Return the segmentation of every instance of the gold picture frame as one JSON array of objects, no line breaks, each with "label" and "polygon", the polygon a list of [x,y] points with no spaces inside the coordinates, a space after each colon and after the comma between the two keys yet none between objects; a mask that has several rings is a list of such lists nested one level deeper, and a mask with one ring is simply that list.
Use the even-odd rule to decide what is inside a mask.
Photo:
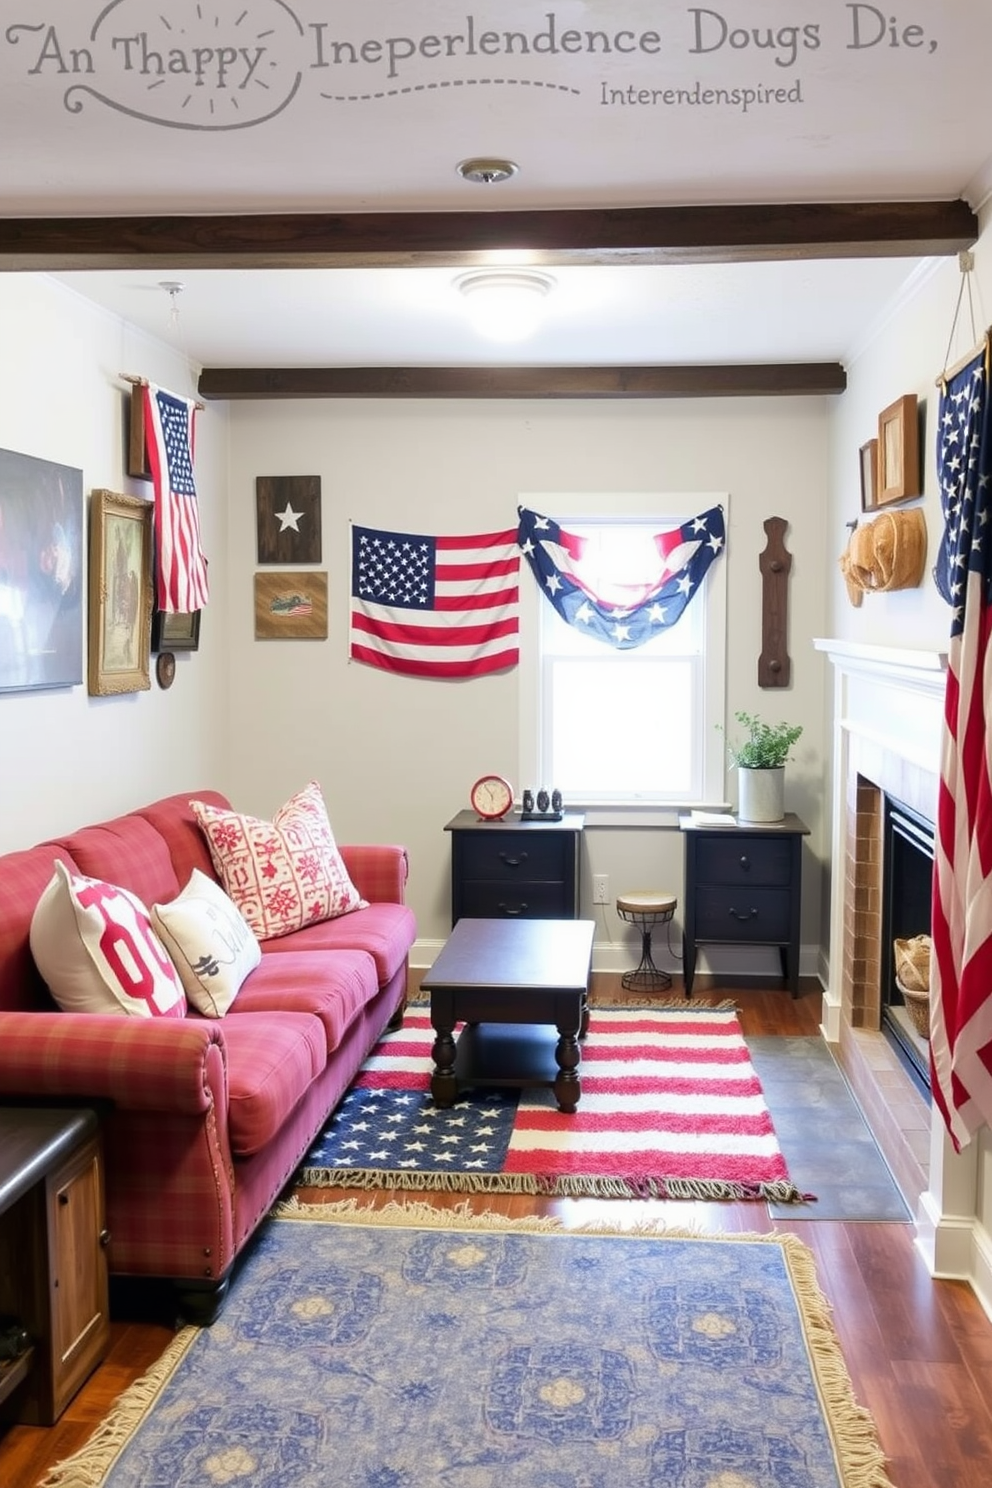
[{"label": "gold picture frame", "polygon": [[91,696],[114,695],[150,689],[150,636],[152,603],[153,503],[100,488],[91,493],[89,509],[88,687]]},{"label": "gold picture frame", "polygon": [[879,441],[875,437],[860,447],[860,476],[861,510],[867,512],[877,508],[877,466]]},{"label": "gold picture frame", "polygon": [[921,495],[917,395],[907,394],[894,401],[879,415],[878,432],[876,506],[908,499]]},{"label": "gold picture frame", "polygon": [[255,640],[284,639],[328,639],[328,575],[326,571],[257,571],[254,576]]}]

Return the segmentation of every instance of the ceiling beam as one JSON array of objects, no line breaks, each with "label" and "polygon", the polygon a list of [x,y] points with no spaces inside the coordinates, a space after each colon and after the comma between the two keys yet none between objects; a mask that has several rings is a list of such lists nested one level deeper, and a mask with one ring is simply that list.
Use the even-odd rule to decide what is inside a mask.
[{"label": "ceiling beam", "polygon": [[529,398],[612,399],[815,395],[843,393],[847,383],[843,366],[835,363],[587,367],[453,367],[251,368],[204,368],[197,386],[202,398],[224,400],[298,398]]},{"label": "ceiling beam", "polygon": [[575,210],[408,213],[215,215],[0,219],[0,269],[60,271],[113,268],[341,267],[468,266],[497,262],[558,265],[706,263],[852,257],[947,256],[971,247],[979,235],[977,217],[964,200],[945,201],[664,207]]}]

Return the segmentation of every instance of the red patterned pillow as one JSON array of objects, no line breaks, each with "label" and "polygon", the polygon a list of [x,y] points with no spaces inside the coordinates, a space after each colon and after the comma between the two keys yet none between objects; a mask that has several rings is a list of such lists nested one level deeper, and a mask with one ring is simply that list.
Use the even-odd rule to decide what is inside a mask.
[{"label": "red patterned pillow", "polygon": [[314,922],[336,917],[367,905],[351,881],[335,843],[319,784],[313,780],[275,813],[272,823],[196,801],[190,805],[207,841],[214,865],[223,886],[260,941],[283,936]]},{"label": "red patterned pillow", "polygon": [[184,991],[172,961],[152,928],[148,910],[135,895],[118,886],[72,873],[63,862],[57,861],[54,874],[36,905],[30,928],[30,944],[33,957],[57,1004],[65,1011],[123,1014],[142,1017],[184,1017],[187,1005]]}]

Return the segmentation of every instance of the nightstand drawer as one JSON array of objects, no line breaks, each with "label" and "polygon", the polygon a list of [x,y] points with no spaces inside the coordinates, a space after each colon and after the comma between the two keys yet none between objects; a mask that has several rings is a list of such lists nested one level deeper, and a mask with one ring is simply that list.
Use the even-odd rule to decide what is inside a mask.
[{"label": "nightstand drawer", "polygon": [[498,832],[487,835],[480,833],[464,833],[460,842],[460,871],[465,879],[516,881],[559,880],[563,879],[567,853],[572,849],[572,840],[566,834]]},{"label": "nightstand drawer", "polygon": [[695,935],[697,940],[724,940],[730,942],[763,942],[780,943],[790,940],[791,893],[789,889],[754,888],[746,884],[738,888],[699,886],[696,897]]},{"label": "nightstand drawer", "polygon": [[518,879],[511,883],[480,880],[464,880],[461,887],[461,914],[470,918],[574,918],[572,885],[559,881],[547,881],[535,882]]},{"label": "nightstand drawer", "polygon": [[740,839],[722,836],[711,838],[700,837],[696,845],[696,873],[699,884],[741,884],[786,886],[791,882],[792,860],[792,839],[748,836]]}]

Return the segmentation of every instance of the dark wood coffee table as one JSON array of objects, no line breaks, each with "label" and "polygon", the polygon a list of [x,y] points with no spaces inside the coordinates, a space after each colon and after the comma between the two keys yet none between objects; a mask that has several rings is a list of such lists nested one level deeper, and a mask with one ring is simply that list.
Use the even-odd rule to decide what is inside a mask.
[{"label": "dark wood coffee table", "polygon": [[[595,924],[592,920],[461,918],[420,985],[430,993],[431,1020],[435,1033],[431,1094],[438,1107],[453,1105],[461,1087],[473,1085],[551,1086],[562,1112],[573,1113],[580,1098],[580,1043],[588,1028],[587,994]],[[454,1031],[460,1021],[464,1026],[456,1042]]]}]

